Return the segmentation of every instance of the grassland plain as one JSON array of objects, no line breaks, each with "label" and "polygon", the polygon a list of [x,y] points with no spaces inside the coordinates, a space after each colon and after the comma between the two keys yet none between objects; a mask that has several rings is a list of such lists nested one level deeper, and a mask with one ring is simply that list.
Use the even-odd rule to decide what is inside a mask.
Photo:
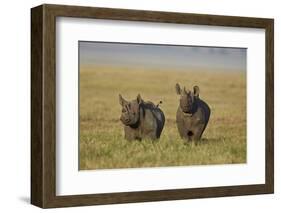
[{"label": "grassland plain", "polygon": [[[80,67],[80,135],[79,153],[81,170],[98,169],[127,168],[196,165],[222,164],[245,163],[246,159],[246,73],[239,71],[228,71],[190,70],[166,70],[132,69],[95,66]],[[161,108],[165,114],[166,122],[160,140],[156,142],[148,141],[140,141],[129,142],[124,139],[123,127],[120,121],[121,107],[118,100],[119,93],[128,100],[135,99],[139,92],[145,101],[149,100],[155,103],[162,101]],[[179,101],[175,91],[176,81],[190,89],[195,85],[200,86],[200,97],[208,103],[211,109],[211,117],[208,125],[199,144],[190,143],[185,145],[183,141],[179,136],[176,124],[176,113]]]}]

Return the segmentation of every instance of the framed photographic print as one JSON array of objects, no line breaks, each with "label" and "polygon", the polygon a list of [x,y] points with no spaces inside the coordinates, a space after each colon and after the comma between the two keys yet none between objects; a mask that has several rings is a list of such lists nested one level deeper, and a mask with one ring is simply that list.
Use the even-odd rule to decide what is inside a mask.
[{"label": "framed photographic print", "polygon": [[55,5],[42,5],[31,9],[31,139],[31,203],[43,208],[170,200],[274,193],[274,19],[225,16],[102,8]]}]

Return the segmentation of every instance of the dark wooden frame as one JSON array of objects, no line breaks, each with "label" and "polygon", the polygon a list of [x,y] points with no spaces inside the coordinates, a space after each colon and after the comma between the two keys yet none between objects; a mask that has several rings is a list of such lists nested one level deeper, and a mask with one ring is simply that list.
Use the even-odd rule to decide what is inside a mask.
[{"label": "dark wooden frame", "polygon": [[[260,194],[274,193],[274,20],[272,19],[241,17],[193,14],[162,12],[118,9],[85,7],[56,5],[42,5],[31,9],[31,203],[37,206],[44,208],[74,206],[106,204],[138,202],[170,200],[198,198]],[[56,132],[56,88],[55,81],[56,71],[55,67],[56,59],[55,55],[56,49],[55,33],[56,27],[56,16],[70,17],[104,19],[134,21],[186,24],[259,28],[265,29],[266,39],[266,133],[265,141],[266,145],[266,164],[265,171],[266,171],[265,184],[236,186],[227,186],[189,189],[178,189],[150,191],[112,193],[81,195],[56,196],[56,142],[55,138]]]}]

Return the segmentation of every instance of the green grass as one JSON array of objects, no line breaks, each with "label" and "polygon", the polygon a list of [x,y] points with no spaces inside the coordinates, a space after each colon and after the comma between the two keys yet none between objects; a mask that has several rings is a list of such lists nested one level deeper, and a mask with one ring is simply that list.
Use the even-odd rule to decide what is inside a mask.
[{"label": "green grass", "polygon": [[[242,163],[246,163],[246,75],[242,72],[211,71],[201,70],[178,71],[137,69],[131,70],[108,67],[81,67],[80,72],[80,170],[94,169],[127,168],[194,165]],[[145,101],[149,100],[155,103],[163,101],[161,108],[165,114],[166,120],[165,126],[159,141],[153,142],[148,140],[128,142],[124,138],[123,127],[119,119],[121,111],[118,99],[119,92],[128,100],[135,99],[139,92]],[[176,81],[190,89],[195,85],[200,86],[200,97],[208,103],[211,109],[211,117],[208,125],[199,144],[192,143],[185,145],[183,140],[179,136],[175,120],[178,103],[178,97],[175,92],[175,85]]]}]

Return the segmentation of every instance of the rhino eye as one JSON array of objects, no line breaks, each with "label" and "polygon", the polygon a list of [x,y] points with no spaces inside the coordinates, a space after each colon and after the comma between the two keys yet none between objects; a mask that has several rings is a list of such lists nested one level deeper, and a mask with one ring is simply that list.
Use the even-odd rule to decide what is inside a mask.
[{"label": "rhino eye", "polygon": [[126,111],[123,107],[122,112],[123,113],[127,112]]}]

